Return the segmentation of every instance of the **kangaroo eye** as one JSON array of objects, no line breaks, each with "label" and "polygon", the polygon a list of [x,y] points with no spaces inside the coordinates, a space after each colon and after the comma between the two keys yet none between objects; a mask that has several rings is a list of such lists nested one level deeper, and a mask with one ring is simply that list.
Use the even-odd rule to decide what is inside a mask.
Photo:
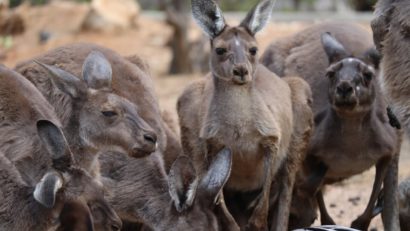
[{"label": "kangaroo eye", "polygon": [[119,115],[114,111],[103,111],[101,112],[104,116],[109,117],[113,117]]},{"label": "kangaroo eye", "polygon": [[227,49],[223,48],[216,48],[215,51],[217,55],[222,55],[226,53],[227,51]]},{"label": "kangaroo eye", "polygon": [[257,54],[258,50],[258,48],[257,47],[253,47],[249,49],[249,53],[254,56]]},{"label": "kangaroo eye", "polygon": [[373,74],[370,72],[365,72],[363,75],[366,81],[371,81],[373,77]]},{"label": "kangaroo eye", "polygon": [[326,75],[329,79],[333,79],[335,76],[335,72],[333,71],[328,71],[326,74]]}]

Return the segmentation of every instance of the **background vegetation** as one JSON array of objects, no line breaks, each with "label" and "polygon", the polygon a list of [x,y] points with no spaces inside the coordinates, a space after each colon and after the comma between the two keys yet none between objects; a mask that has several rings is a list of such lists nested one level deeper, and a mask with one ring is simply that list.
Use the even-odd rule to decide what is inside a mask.
[{"label": "background vegetation", "polygon": [[[223,9],[227,11],[245,11],[250,9],[254,4],[260,0],[220,0],[220,4]],[[377,0],[349,0],[350,3],[355,10],[360,11],[371,11],[373,6]],[[137,0],[143,9],[155,10],[159,10],[161,0]],[[287,1],[292,1],[291,8],[286,10],[294,11],[299,10],[302,5],[313,5],[319,0],[284,0]],[[46,4],[52,0],[10,0],[10,3],[13,7],[18,5],[25,1],[29,1],[32,5],[37,5]],[[70,1],[83,2],[89,2],[92,0],[72,0]],[[276,0],[279,1],[284,1],[282,0]]]}]

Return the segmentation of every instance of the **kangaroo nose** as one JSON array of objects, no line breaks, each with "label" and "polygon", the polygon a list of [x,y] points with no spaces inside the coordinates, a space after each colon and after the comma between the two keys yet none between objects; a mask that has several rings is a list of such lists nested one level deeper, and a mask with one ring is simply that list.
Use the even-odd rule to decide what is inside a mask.
[{"label": "kangaroo nose", "polygon": [[149,142],[153,144],[156,144],[157,140],[157,137],[155,133],[146,133],[148,134],[144,134],[144,139]]},{"label": "kangaroo nose", "polygon": [[353,91],[353,87],[349,84],[347,83],[343,83],[338,86],[337,87],[336,92],[337,90],[337,94],[341,95],[343,97],[347,97],[351,95],[352,95]]},{"label": "kangaroo nose", "polygon": [[240,66],[233,69],[233,75],[236,76],[242,77],[248,75],[249,73],[247,69],[248,68],[242,67],[244,66]]}]

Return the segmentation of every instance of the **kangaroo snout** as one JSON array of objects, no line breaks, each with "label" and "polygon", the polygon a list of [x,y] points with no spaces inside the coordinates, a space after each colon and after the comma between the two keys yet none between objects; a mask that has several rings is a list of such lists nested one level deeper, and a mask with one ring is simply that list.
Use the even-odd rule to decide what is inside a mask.
[{"label": "kangaroo snout", "polygon": [[152,131],[145,131],[147,132],[143,132],[140,138],[137,139],[139,140],[132,148],[132,156],[136,158],[139,158],[147,156],[156,151],[157,145],[157,134]]},{"label": "kangaroo snout", "polygon": [[344,82],[340,84],[339,84],[336,89],[336,93],[343,98],[345,98],[350,97],[353,93],[353,88],[349,83],[345,82]]},{"label": "kangaroo snout", "polygon": [[232,75],[233,73],[233,79],[234,83],[241,85],[246,83],[250,81],[249,75],[249,71],[246,67],[245,65],[238,65],[234,67],[233,70]]}]

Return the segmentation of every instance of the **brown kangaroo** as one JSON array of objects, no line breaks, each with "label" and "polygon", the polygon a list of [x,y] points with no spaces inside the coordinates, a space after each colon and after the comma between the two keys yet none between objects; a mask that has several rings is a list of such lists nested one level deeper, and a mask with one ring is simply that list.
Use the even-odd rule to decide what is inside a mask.
[{"label": "brown kangaroo", "polygon": [[217,196],[226,182],[230,173],[232,158],[231,153],[227,148],[218,153],[207,172],[200,178],[196,172],[189,158],[181,155],[172,165],[168,177],[164,177],[160,166],[149,158],[139,159],[131,158],[124,154],[111,152],[103,152],[100,157],[103,183],[109,189],[108,199],[122,219],[127,222],[140,222],[147,226],[144,230],[149,230],[147,227],[160,231],[177,231],[182,230],[191,231],[215,231],[230,230],[230,227],[226,227],[220,222],[219,211],[219,206],[215,204]]},{"label": "brown kangaroo", "polygon": [[[166,167],[169,168],[181,150],[178,140],[166,126],[161,117],[157,97],[155,96],[153,83],[149,73],[149,69],[142,59],[137,56],[133,56],[126,58],[109,49],[97,45],[85,43],[78,43],[60,47],[50,51],[34,59],[38,61],[50,65],[54,65],[62,69],[71,73],[77,77],[83,77],[83,63],[91,52],[98,52],[106,58],[105,64],[100,63],[100,67],[106,65],[105,70],[109,71],[110,79],[107,73],[100,73],[109,80],[109,87],[112,93],[128,100],[137,106],[136,109],[140,118],[135,120],[135,124],[140,126],[140,133],[142,140],[137,141],[146,148],[139,151],[138,156],[149,154],[155,148],[155,144],[159,144],[154,155],[163,154]],[[71,102],[71,98],[57,90],[50,91],[56,94],[49,93],[52,86],[48,79],[52,77],[39,66],[34,64],[30,60],[17,65],[16,69],[37,85],[46,97],[55,106],[61,107],[60,102]],[[69,113],[71,105],[67,103],[61,110],[57,110],[57,114],[64,117],[69,116]],[[130,128],[136,127],[131,125]],[[107,66],[111,63],[111,67]]]},{"label": "brown kangaroo", "polygon": [[[106,213],[110,224],[110,230],[120,230],[121,222],[115,212],[104,198],[104,191],[102,185],[92,177],[73,160],[72,155],[61,129],[61,125],[51,106],[37,89],[21,75],[0,65],[0,76],[2,84],[0,86],[0,211],[0,230],[48,230],[59,225],[59,217],[65,204],[78,203],[85,207],[102,207],[101,212]],[[93,230],[92,224],[83,230]],[[88,211],[87,216],[91,217]]]},{"label": "brown kangaroo", "polygon": [[[326,23],[313,26],[290,37],[273,43],[262,57],[262,62],[273,71],[281,75],[296,75],[301,77],[309,83],[313,92],[313,108],[315,115],[315,131],[310,143],[304,166],[307,170],[307,174],[315,180],[310,186],[313,191],[318,190],[317,200],[321,213],[322,224],[334,223],[326,211],[320,187],[322,183],[329,184],[340,181],[362,172],[375,165],[376,169],[376,175],[370,200],[363,214],[358,217],[352,224],[353,228],[366,230],[373,216],[374,205],[383,182],[388,191],[385,206],[396,210],[397,170],[397,164],[401,140],[401,133],[389,125],[385,102],[379,88],[377,71],[379,60],[377,52],[372,46],[371,37],[367,31],[351,24],[339,23]],[[384,225],[386,230],[396,230],[398,218],[395,213],[385,213],[386,219]]]},{"label": "brown kangaroo", "polygon": [[[299,104],[309,107],[310,91],[308,85],[300,79],[293,79],[302,88],[290,88],[290,84],[275,75],[258,63],[258,50],[255,35],[268,22],[273,6],[273,1],[262,0],[247,16],[239,26],[233,27],[226,24],[221,11],[214,1],[192,0],[193,17],[211,39],[211,73],[204,79],[188,86],[180,97],[177,106],[181,130],[181,140],[184,153],[193,157],[195,167],[199,173],[204,172],[212,161],[217,151],[225,147],[232,150],[233,160],[232,171],[228,181],[224,188],[224,194],[243,193],[258,191],[256,198],[249,205],[252,209],[252,213],[246,224],[246,230],[266,230],[268,226],[269,196],[271,192],[271,185],[274,180],[277,185],[277,203],[272,214],[272,221],[271,230],[286,230],[294,177],[296,169],[293,164],[300,155],[299,148],[292,148],[293,143],[297,147],[304,147],[291,138],[294,130],[299,130],[308,133],[311,129],[311,124],[307,123],[295,129],[293,107]],[[300,102],[292,102],[292,95],[296,95]],[[306,115],[298,115],[298,119]],[[308,113],[305,118],[310,118]]]},{"label": "brown kangaroo", "polygon": [[[155,133],[140,115],[138,107],[126,99],[114,93],[112,87],[113,71],[109,62],[100,51],[92,51],[82,58],[79,53],[75,59],[62,51],[52,51],[34,59],[37,63],[29,61],[19,65],[16,69],[35,85],[55,108],[57,114],[61,120],[72,151],[82,153],[75,156],[76,160],[86,169],[98,176],[98,159],[96,155],[99,150],[113,150],[127,153],[131,156],[138,157],[143,157],[155,151],[157,138]],[[81,67],[76,69],[71,66],[75,64]],[[82,81],[77,76],[82,76]],[[66,71],[76,73],[74,75]],[[64,65],[64,61],[69,63]]]}]

